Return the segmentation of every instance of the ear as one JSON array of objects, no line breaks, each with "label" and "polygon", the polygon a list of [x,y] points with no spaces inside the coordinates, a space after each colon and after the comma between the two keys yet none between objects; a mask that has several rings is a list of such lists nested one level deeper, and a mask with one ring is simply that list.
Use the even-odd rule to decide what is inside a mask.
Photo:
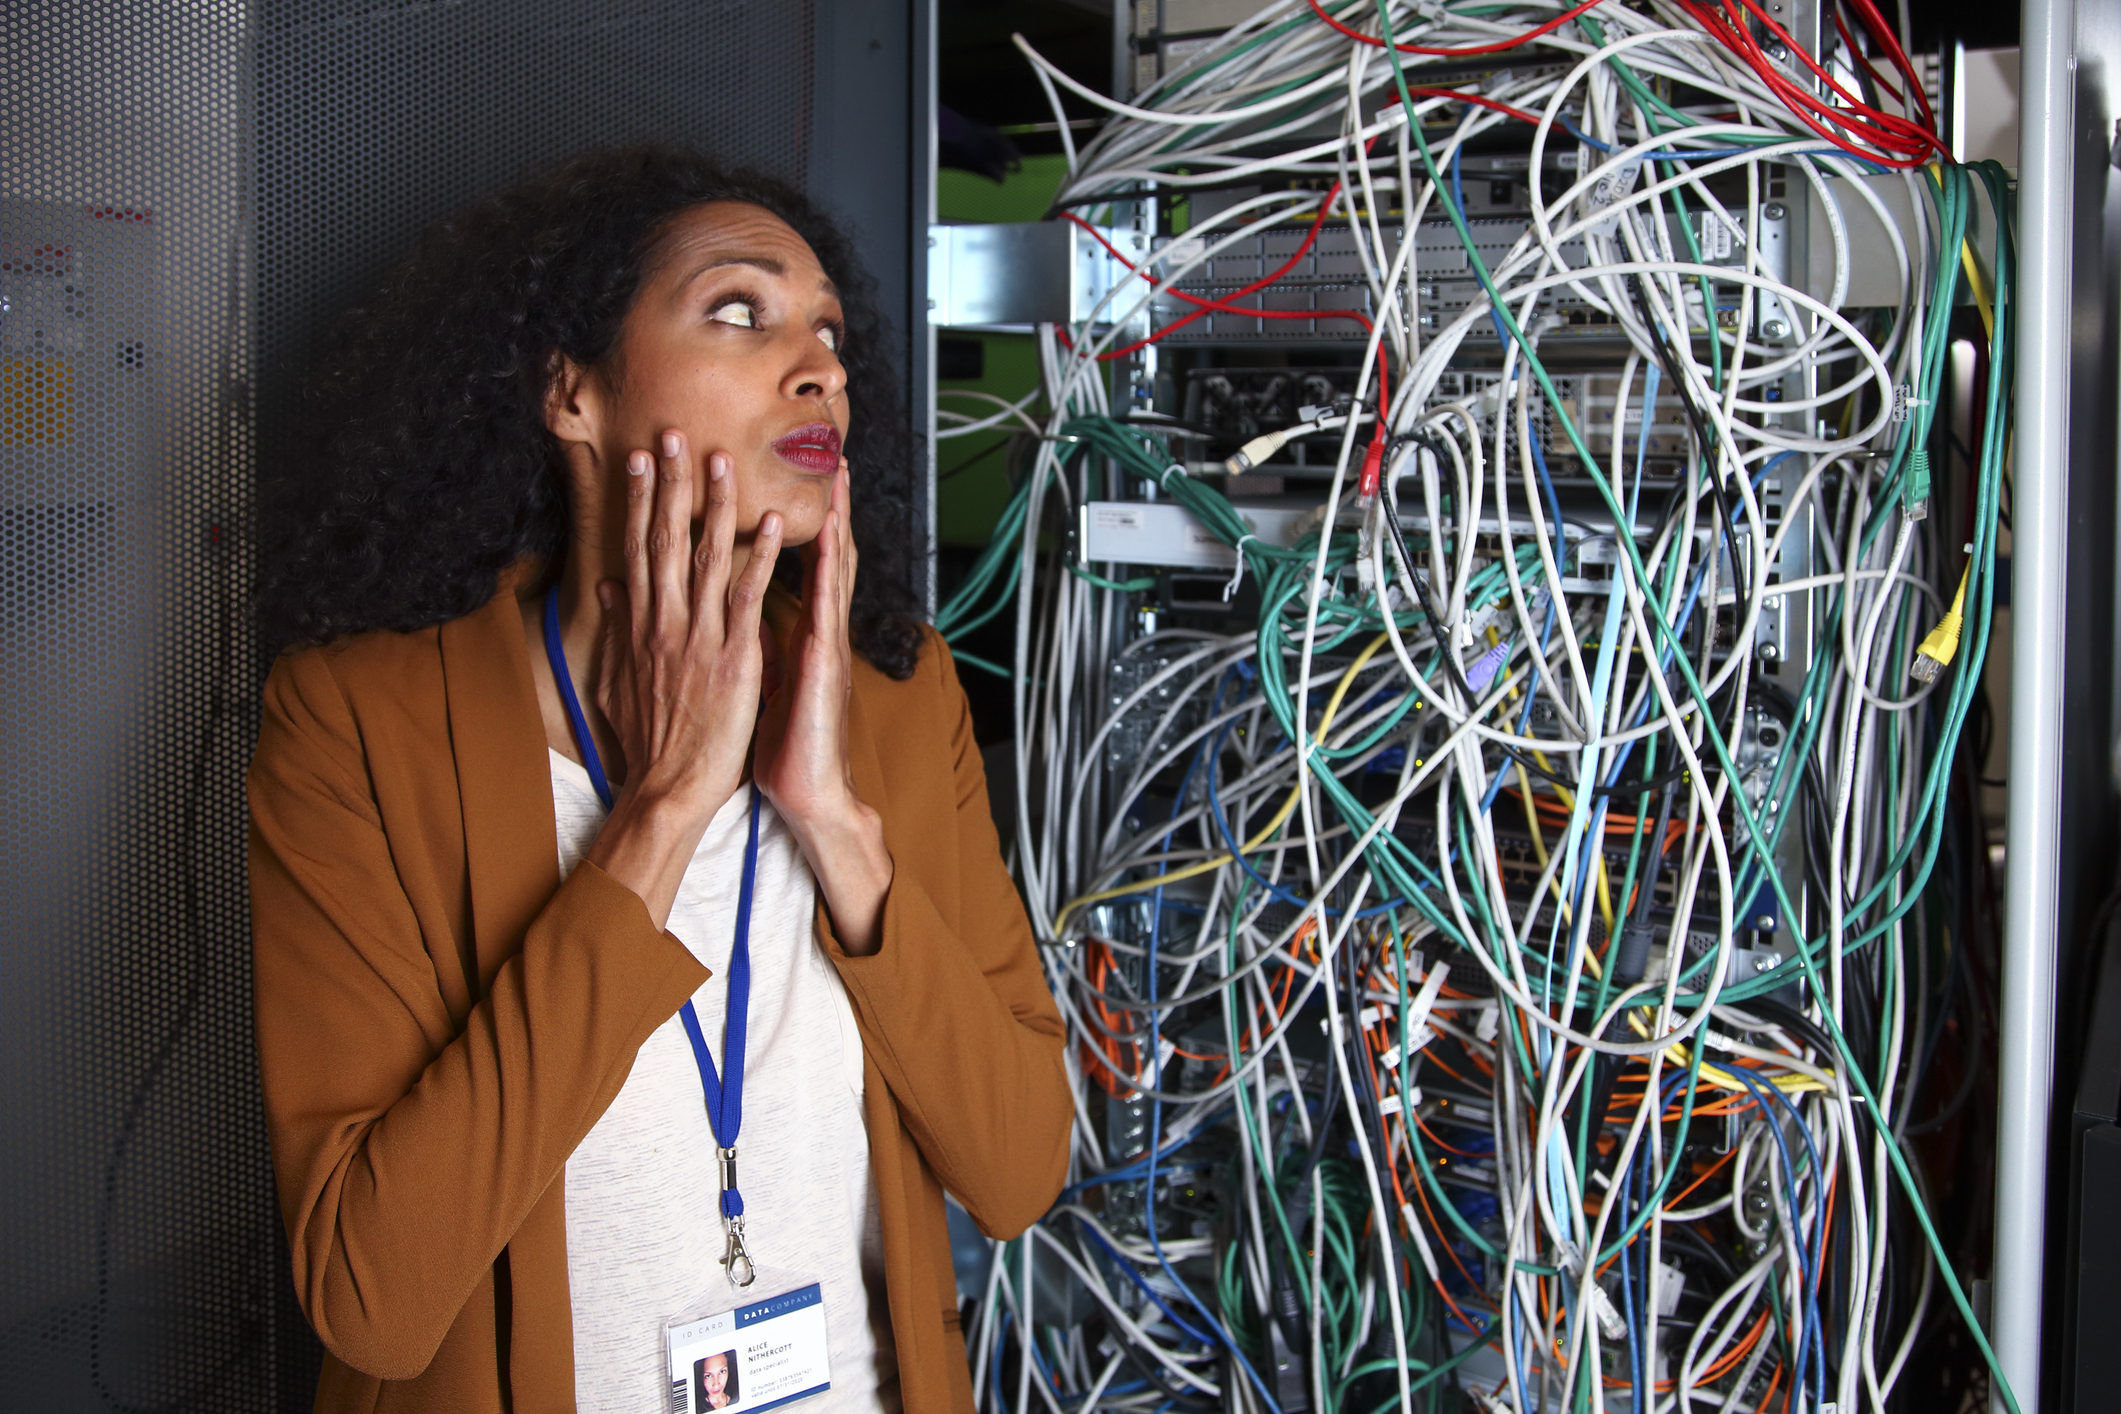
[{"label": "ear", "polygon": [[546,426],[562,444],[583,444],[593,448],[598,446],[604,412],[603,383],[594,373],[557,350],[553,352],[544,408]]}]

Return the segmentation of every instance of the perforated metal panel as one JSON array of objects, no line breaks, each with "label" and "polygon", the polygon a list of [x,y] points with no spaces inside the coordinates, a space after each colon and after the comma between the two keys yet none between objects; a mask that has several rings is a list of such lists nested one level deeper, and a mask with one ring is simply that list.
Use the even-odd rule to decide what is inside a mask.
[{"label": "perforated metal panel", "polygon": [[7,715],[0,767],[0,863],[7,881],[0,944],[0,1404],[19,1409],[264,1409],[272,1393],[273,1204],[249,1051],[240,797],[250,666],[223,630],[247,570],[235,535],[249,472],[239,389],[250,368],[242,312],[231,300],[243,229],[243,13],[235,3],[13,4],[0,11],[5,60],[0,146],[0,693]]},{"label": "perforated metal panel", "polygon": [[336,313],[377,278],[423,228],[473,199],[580,149],[640,138],[688,141],[802,185],[812,116],[811,13],[804,0],[458,0],[445,4],[333,0],[263,0],[259,28],[259,329],[266,380],[261,408],[269,465],[279,464],[283,374],[305,367]]},{"label": "perforated metal panel", "polygon": [[[349,299],[372,283],[424,226],[473,198],[581,148],[645,137],[686,140],[804,183],[826,94],[813,90],[813,49],[906,161],[908,6],[819,0],[263,0],[16,0],[0,9],[0,771],[0,1408],[46,1411],[306,1409],[313,1388],[315,1345],[290,1311],[251,1040],[242,789],[260,668],[244,608],[252,573],[246,531],[260,464],[289,465],[287,397]],[[820,197],[903,253],[914,187],[862,157],[864,136],[841,125],[817,150],[828,171],[860,171],[865,198]],[[896,321],[910,290],[904,258],[877,271]]]}]

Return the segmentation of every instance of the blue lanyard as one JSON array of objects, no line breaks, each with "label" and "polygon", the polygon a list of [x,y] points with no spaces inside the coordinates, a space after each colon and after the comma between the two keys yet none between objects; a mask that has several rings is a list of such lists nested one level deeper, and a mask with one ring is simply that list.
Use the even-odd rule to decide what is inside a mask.
[{"label": "blue lanyard", "polygon": [[[735,1147],[742,1120],[742,1095],[750,981],[748,937],[759,846],[760,794],[754,781],[750,791],[749,834],[744,858],[729,975],[729,993],[725,1031],[726,1084],[718,1071],[703,1034],[693,1002],[688,997],[679,1012],[700,1072],[708,1119],[719,1150],[722,1183],[721,1210],[731,1236],[730,1254],[724,1260],[735,1280],[740,1259],[746,1274],[737,1284],[748,1285],[750,1265],[741,1240],[744,1204],[736,1182]],[[556,585],[546,595],[543,620],[544,639],[549,663],[593,788],[608,812],[614,797],[576,693],[561,642],[558,612],[558,590]]]}]

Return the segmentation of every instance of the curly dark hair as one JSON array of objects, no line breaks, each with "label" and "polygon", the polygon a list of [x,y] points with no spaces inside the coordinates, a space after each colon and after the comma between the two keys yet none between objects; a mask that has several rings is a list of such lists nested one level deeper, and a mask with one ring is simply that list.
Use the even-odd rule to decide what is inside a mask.
[{"label": "curly dark hair", "polygon": [[267,648],[320,644],[371,630],[417,631],[464,615],[492,599],[502,571],[529,556],[555,569],[568,546],[568,494],[543,409],[557,354],[586,367],[607,365],[662,233],[679,213],[712,202],[743,202],[771,211],[805,239],[840,292],[846,328],[843,360],[853,410],[846,452],[857,473],[851,523],[863,566],[849,618],[853,645],[872,665],[899,680],[912,675],[923,639],[913,577],[925,548],[910,531],[913,454],[872,286],[848,238],[802,194],[771,178],[672,147],[639,146],[580,154],[544,176],[486,199],[430,230],[368,300],[349,311],[332,356],[306,392],[302,462],[269,482],[261,513],[260,627]]}]

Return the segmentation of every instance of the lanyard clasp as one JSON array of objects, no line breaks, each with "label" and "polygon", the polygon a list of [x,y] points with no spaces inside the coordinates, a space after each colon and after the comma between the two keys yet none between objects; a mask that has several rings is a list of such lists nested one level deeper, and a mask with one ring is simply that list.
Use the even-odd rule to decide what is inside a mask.
[{"label": "lanyard clasp", "polygon": [[725,1219],[727,1246],[722,1262],[733,1285],[742,1288],[748,1287],[755,1280],[755,1272],[744,1243],[744,1220],[740,1216]]}]

